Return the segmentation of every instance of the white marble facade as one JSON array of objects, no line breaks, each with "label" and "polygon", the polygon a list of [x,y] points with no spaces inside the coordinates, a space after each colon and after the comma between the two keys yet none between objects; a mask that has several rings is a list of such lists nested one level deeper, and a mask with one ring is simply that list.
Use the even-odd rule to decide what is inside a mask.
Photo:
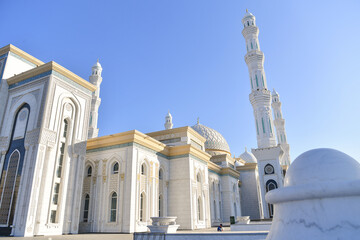
[{"label": "white marble facade", "polygon": [[[135,130],[98,137],[98,111],[101,102],[100,94],[102,67],[98,61],[91,69],[90,81],[85,80],[54,62],[44,63],[12,45],[0,48],[0,199],[0,235],[24,236],[74,234],[81,232],[122,232],[127,233],[147,231],[147,226],[151,224],[151,217],[176,216],[181,229],[200,229],[230,222],[230,217],[236,218],[247,214],[252,219],[272,218],[272,205],[266,203],[265,192],[282,186],[284,174],[290,161],[288,145],[278,95],[272,97],[276,123],[273,123],[270,102],[271,95],[267,88],[263,65],[254,58],[263,59],[263,54],[259,49],[255,17],[248,12],[243,20],[245,37],[248,50],[245,60],[249,67],[251,84],[250,100],[254,108],[258,146],[252,153],[246,151],[239,157],[233,157],[227,142],[219,132],[198,122],[194,126],[173,128],[171,113],[165,116],[165,130],[145,134]],[[276,145],[274,125],[281,141]],[[262,79],[260,89],[254,89],[254,84],[259,84],[257,77]]]}]

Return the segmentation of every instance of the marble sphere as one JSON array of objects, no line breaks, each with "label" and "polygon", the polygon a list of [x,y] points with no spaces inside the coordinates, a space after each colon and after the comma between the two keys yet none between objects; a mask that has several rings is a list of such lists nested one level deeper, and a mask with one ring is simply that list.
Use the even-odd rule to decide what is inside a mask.
[{"label": "marble sphere", "polygon": [[285,177],[284,186],[292,186],[308,184],[312,184],[315,182],[340,181],[360,179],[360,164],[356,160],[344,153],[334,149],[321,148],[319,149],[315,149],[305,152],[295,159],[289,168]]},{"label": "marble sphere", "polygon": [[354,159],[342,152],[332,149],[327,148],[310,150],[300,155],[290,166],[286,174],[284,187],[270,191],[265,196],[267,203],[274,205],[274,215],[271,229],[266,240],[286,240],[290,239],[294,240],[313,239],[321,240],[356,239],[360,238],[360,164]]}]

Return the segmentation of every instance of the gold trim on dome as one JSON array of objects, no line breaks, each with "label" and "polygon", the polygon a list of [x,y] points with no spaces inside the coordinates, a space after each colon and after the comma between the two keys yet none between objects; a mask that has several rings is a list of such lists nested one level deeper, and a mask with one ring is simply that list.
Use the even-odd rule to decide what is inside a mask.
[{"label": "gold trim on dome", "polygon": [[11,44],[9,44],[1,48],[0,49],[0,55],[2,55],[8,52],[11,52],[19,56],[36,65],[39,66],[45,64],[42,61],[34,57],[22,50],[18,48]]},{"label": "gold trim on dome", "polygon": [[45,64],[35,68],[31,69],[20,74],[12,77],[8,79],[7,80],[8,85],[14,84],[38,75],[45,72],[53,70],[70,79],[89,90],[93,92],[97,89],[97,87],[65,68],[53,61],[52,61]]}]

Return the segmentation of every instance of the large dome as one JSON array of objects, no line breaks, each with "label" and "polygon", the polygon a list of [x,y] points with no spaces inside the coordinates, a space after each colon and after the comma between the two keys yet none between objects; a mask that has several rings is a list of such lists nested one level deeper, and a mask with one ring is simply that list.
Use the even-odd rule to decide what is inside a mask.
[{"label": "large dome", "polygon": [[224,151],[230,154],[230,149],[228,144],[224,137],[218,132],[215,130],[199,123],[195,124],[197,125],[192,126],[193,129],[206,139],[205,146],[206,150],[208,151],[208,150],[212,152],[220,151]]}]

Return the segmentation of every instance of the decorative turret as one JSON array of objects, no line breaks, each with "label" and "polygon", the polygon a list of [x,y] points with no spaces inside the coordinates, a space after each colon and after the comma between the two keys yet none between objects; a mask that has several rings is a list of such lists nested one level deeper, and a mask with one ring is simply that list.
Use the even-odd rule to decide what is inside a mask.
[{"label": "decorative turret", "polygon": [[92,97],[91,108],[89,125],[88,138],[94,138],[98,136],[99,129],[97,128],[98,114],[98,110],[101,102],[100,93],[100,85],[102,81],[101,72],[102,74],[102,67],[98,59],[97,62],[93,65],[92,69],[92,73],[90,77],[89,78],[90,82],[96,86],[97,87],[96,91],[92,93]]},{"label": "decorative turret", "polygon": [[255,16],[247,11],[246,14],[242,20],[244,27],[242,33],[246,41],[247,54],[245,56],[245,61],[248,67],[251,88],[251,92],[249,96],[250,101],[253,107],[257,134],[258,148],[264,148],[276,146],[276,142],[275,135],[273,131],[273,123],[271,110],[270,106],[271,102],[271,94],[267,87],[266,77],[263,65],[264,65],[264,55],[260,48],[258,37],[259,31],[255,23]]},{"label": "decorative turret", "polygon": [[172,129],[173,125],[172,120],[172,116],[169,111],[168,112],[165,118],[165,123],[164,125],[165,129]]},{"label": "decorative turret", "polygon": [[274,117],[274,124],[276,129],[278,144],[280,144],[284,151],[284,154],[281,163],[281,165],[290,165],[290,164],[289,143],[288,145],[287,140],[285,128],[285,121],[283,118],[281,108],[281,104],[280,100],[279,95],[274,89],[272,93],[272,106]]}]

